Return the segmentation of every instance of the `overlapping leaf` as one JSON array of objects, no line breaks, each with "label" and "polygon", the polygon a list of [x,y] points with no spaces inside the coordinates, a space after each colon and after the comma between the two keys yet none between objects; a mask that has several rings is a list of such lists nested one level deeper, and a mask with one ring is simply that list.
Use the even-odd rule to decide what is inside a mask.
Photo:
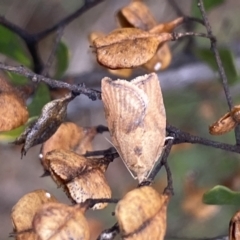
[{"label": "overlapping leaf", "polygon": [[96,128],[94,127],[88,127],[90,128],[84,127],[80,127],[74,123],[70,122],[63,122],[54,134],[44,143],[43,143],[40,155],[42,160],[42,163],[45,169],[46,169],[45,159],[45,155],[49,152],[53,150],[58,149],[71,150],[79,154],[84,154],[88,151],[92,151],[92,141],[97,133]]},{"label": "overlapping leaf", "polygon": [[77,96],[71,93],[60,99],[54,100],[45,105],[39,118],[29,126],[25,129],[25,131],[13,142],[16,144],[24,144],[22,150],[22,156],[25,155],[28,150],[32,147],[38,144],[40,144],[49,139],[56,131],[65,118],[66,114],[67,106],[70,101],[76,97]]},{"label": "overlapping leaf", "polygon": [[[54,150],[47,153],[45,158],[45,162],[47,166],[47,170],[50,171],[52,178],[56,182],[58,186],[62,186],[68,197],[75,203],[81,203],[90,198],[111,198],[111,191],[109,186],[105,178],[104,174],[109,164],[109,160],[105,158],[88,159],[73,152],[68,150]],[[104,203],[98,203],[93,206],[93,209],[99,209],[103,208],[108,204]]]},{"label": "overlapping leaf", "polygon": [[90,233],[88,224],[84,216],[85,209],[81,209],[78,205],[76,206],[68,206],[64,204],[58,203],[48,203],[43,206],[35,215],[33,222],[33,230],[41,240],[48,240],[53,239],[60,240],[71,239],[75,240],[79,239],[84,240],[90,240]]},{"label": "overlapping leaf", "polygon": [[33,232],[32,227],[32,223],[34,216],[38,210],[42,207],[43,204],[50,202],[57,202],[56,198],[49,193],[44,190],[40,189],[29,193],[23,196],[15,205],[12,209],[11,216],[12,222],[16,236],[16,240],[23,240],[27,239],[32,240],[37,239],[36,234]]},{"label": "overlapping leaf", "polygon": [[126,194],[122,200],[118,203],[116,207],[115,212],[117,218],[121,233],[122,239],[135,240],[143,240],[148,239],[155,240],[163,240],[166,232],[166,220],[167,216],[166,214],[169,197],[168,195],[160,195],[151,187],[145,186],[131,191]]}]

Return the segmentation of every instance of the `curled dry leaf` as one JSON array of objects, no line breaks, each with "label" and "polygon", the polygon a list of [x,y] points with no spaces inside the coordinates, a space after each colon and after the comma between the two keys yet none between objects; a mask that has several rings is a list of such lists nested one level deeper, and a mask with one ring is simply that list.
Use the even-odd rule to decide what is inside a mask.
[{"label": "curled dry leaf", "polygon": [[[143,2],[137,1],[138,2],[133,2],[128,5],[120,10],[117,15],[119,23],[123,27],[133,27],[159,34],[166,32],[170,33],[178,26],[183,23],[184,19],[182,16],[169,22],[163,23],[157,25],[156,21],[148,8]],[[172,57],[170,49],[167,43],[163,43],[159,48],[156,54],[146,63],[142,66],[151,72],[162,70],[168,67],[171,62]]]},{"label": "curled dry leaf", "polygon": [[25,155],[28,150],[32,147],[38,144],[40,144],[44,142],[50,138],[56,131],[65,118],[66,116],[67,106],[70,101],[75,98],[76,95],[75,95],[71,93],[64,97],[56,100],[54,100],[46,104],[43,108],[41,114],[38,119],[34,122],[28,127],[25,130],[13,143],[18,144],[24,144],[23,148],[22,149],[22,156]]},{"label": "curled dry leaf", "polygon": [[[131,69],[114,69],[116,70],[111,69],[107,69],[108,71],[109,72],[114,75],[119,77],[126,78],[130,77],[132,73],[133,70]],[[93,43],[93,42],[96,38],[103,37],[106,35],[100,32],[92,32],[89,36],[89,40],[92,45]]]},{"label": "curled dry leaf", "polygon": [[25,102],[18,90],[11,86],[3,76],[0,76],[0,107],[1,105],[0,112],[0,132],[3,131],[8,131],[18,127],[26,123],[28,119],[29,116]]},{"label": "curled dry leaf", "polygon": [[133,2],[128,5],[120,10],[117,15],[118,20],[122,28],[123,27],[133,27],[141,29],[147,31],[157,25],[157,23],[148,8],[143,2],[137,1],[138,2]]},{"label": "curled dry leaf", "polygon": [[123,239],[134,240],[143,240],[147,239],[156,240],[163,240],[166,232],[166,220],[167,216],[166,214],[167,206],[169,199],[169,195],[159,195],[153,188],[148,186],[145,186],[140,188],[132,190],[126,194],[122,200],[118,203],[116,207],[115,212]]},{"label": "curled dry leaf", "polygon": [[82,209],[78,206],[68,206],[64,204],[58,203],[48,203],[43,206],[36,214],[33,220],[33,228],[37,235],[41,240],[54,240],[52,239],[61,240],[70,239],[75,240],[79,239],[86,240],[90,239],[89,227],[83,213],[84,213],[85,209]]},{"label": "curled dry leaf", "polygon": [[184,22],[184,17],[181,17],[177,18],[169,22],[159,24],[150,29],[150,32],[153,33],[159,33],[157,34],[166,32],[170,33],[174,31],[173,30]]},{"label": "curled dry leaf", "polygon": [[229,224],[229,240],[239,240],[240,238],[240,212],[238,211],[232,218]]},{"label": "curled dry leaf", "polygon": [[[58,186],[62,186],[68,197],[75,203],[80,203],[85,202],[86,199],[107,198],[111,198],[111,190],[108,184],[104,175],[110,161],[106,158],[95,158],[88,159],[73,152],[68,150],[54,150],[47,153],[45,161],[53,179],[57,184]],[[93,206],[93,209],[101,209],[108,205],[105,203],[98,203]]]},{"label": "curled dry leaf", "polygon": [[36,235],[32,230],[32,222],[35,214],[43,204],[50,202],[57,202],[56,198],[49,193],[44,190],[36,190],[25,195],[18,201],[12,209],[11,216],[12,222],[14,229],[15,234],[16,232],[16,239],[19,240],[23,240],[28,239],[30,240],[37,239]]},{"label": "curled dry leaf", "polygon": [[102,79],[102,98],[104,106],[105,114],[112,140],[114,145],[125,164],[132,174],[132,176],[140,182],[147,178],[161,154],[164,146],[166,131],[166,115],[159,81],[156,74],[152,72],[152,74],[141,76],[134,79],[130,82],[123,80],[112,81],[111,79],[107,78]]},{"label": "curled dry leaf", "polygon": [[62,123],[55,133],[45,142],[43,143],[40,155],[42,160],[43,167],[46,169],[45,159],[45,155],[49,152],[55,149],[60,149],[71,150],[79,154],[84,154],[88,151],[92,151],[92,141],[96,135],[97,134],[96,127],[82,127],[78,126],[74,123],[70,122],[64,122],[66,123]]},{"label": "curled dry leaf", "polygon": [[139,29],[131,28],[123,28],[121,29],[117,29],[112,32],[104,37],[99,37],[93,41],[93,45],[96,49],[97,57],[98,62],[102,65],[112,69],[127,68],[131,68],[135,67],[140,66],[148,61],[153,57],[157,50],[160,44],[172,39],[171,34],[167,33],[157,34],[153,34]]},{"label": "curled dry leaf", "polygon": [[227,113],[223,116],[217,121],[209,127],[209,133],[213,135],[220,135],[228,132],[235,128],[240,120],[239,115],[240,111],[240,107],[239,106],[235,106],[232,110],[232,111]]}]

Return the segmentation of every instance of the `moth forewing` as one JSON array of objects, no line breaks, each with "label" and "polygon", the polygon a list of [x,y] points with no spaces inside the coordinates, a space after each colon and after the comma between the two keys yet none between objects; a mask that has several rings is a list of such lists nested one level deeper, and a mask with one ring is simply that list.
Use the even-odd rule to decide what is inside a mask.
[{"label": "moth forewing", "polygon": [[133,82],[147,94],[149,103],[145,120],[145,131],[146,129],[144,140],[143,138],[146,154],[149,159],[147,160],[150,165],[154,165],[161,155],[164,147],[166,132],[166,114],[162,94],[161,90],[160,83],[156,74],[152,73],[153,74],[146,75],[135,79]]},{"label": "moth forewing", "polygon": [[135,174],[140,182],[146,178],[161,154],[164,144],[165,138],[166,118],[165,109],[163,103],[162,94],[157,75],[153,73],[148,75],[142,76],[135,79],[130,82],[123,80],[112,81],[111,79],[106,78],[102,80],[102,97],[105,109],[105,113],[113,143],[125,164],[134,176]]}]

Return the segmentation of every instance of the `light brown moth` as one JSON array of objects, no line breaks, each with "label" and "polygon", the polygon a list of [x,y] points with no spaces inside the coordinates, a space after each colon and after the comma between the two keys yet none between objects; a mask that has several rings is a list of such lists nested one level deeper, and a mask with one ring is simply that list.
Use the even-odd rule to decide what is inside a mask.
[{"label": "light brown moth", "polygon": [[137,178],[140,183],[147,178],[161,154],[164,146],[166,129],[166,115],[159,81],[157,76],[154,72],[150,74],[138,77],[129,82],[125,80],[118,80],[114,81],[107,77],[102,80],[102,98],[104,106],[106,119],[112,140],[114,145],[126,166],[134,178]]}]

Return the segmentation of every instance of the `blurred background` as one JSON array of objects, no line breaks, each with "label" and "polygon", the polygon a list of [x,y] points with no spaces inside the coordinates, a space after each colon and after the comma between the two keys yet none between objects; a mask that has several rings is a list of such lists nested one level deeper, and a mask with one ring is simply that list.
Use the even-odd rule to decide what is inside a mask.
[{"label": "blurred background", "polygon": [[[202,204],[202,193],[218,184],[227,186],[234,190],[240,190],[240,168],[239,155],[199,145],[181,144],[173,147],[168,161],[173,175],[174,193],[168,209],[167,239],[204,239],[227,234],[230,219],[240,206],[210,206]],[[167,116],[167,122],[187,132],[218,141],[234,144],[235,140],[233,132],[219,136],[211,136],[208,132],[208,127],[226,113],[228,109],[222,86],[217,73],[210,50],[209,41],[204,39],[190,39],[186,38],[178,42],[169,43],[170,52],[172,59],[169,66],[158,73],[162,88]],[[61,51],[58,56],[64,64],[65,72],[57,76],[64,81],[75,83],[85,83],[88,88],[100,89],[101,79],[105,76],[109,76],[115,79],[119,78],[96,63],[95,55],[90,47],[89,34],[96,32],[108,33],[117,27],[116,12],[129,4],[130,0],[106,0],[76,19],[64,29],[61,46]],[[32,147],[22,160],[19,152],[21,148],[6,143],[18,135],[19,131],[8,133],[0,133],[0,239],[8,239],[8,235],[12,230],[10,215],[12,208],[23,195],[36,189],[44,189],[56,196],[59,201],[70,205],[70,201],[49,177],[39,178],[44,173],[38,157],[41,146]],[[217,38],[222,59],[228,76],[230,88],[235,105],[239,104],[240,79],[238,74],[240,66],[240,30],[239,26],[240,16],[240,2],[235,0],[222,0],[210,8],[208,12],[209,18],[214,34]],[[0,0],[0,14],[8,20],[31,33],[37,33],[54,24],[77,9],[84,3],[80,0],[65,1],[61,0]],[[81,126],[87,126],[106,125],[102,101],[93,101],[82,95],[71,102],[68,108],[68,120],[76,123]],[[149,8],[158,23],[168,22],[183,14],[190,16],[200,17],[195,0],[179,0],[175,2],[168,0],[145,0],[144,2]],[[16,39],[9,33],[7,41],[7,35],[0,34],[0,61],[14,65],[21,63],[31,67],[31,57],[20,39]],[[113,193],[113,198],[120,198],[130,190],[137,186],[137,182],[133,180],[120,159],[116,159],[110,166],[106,174]],[[116,221],[112,213],[115,207],[111,205],[100,211],[89,211],[87,215],[91,227],[92,239],[96,239],[103,229],[111,227]],[[31,116],[35,116],[40,113],[42,105],[49,99],[45,94],[50,94],[51,98],[58,96],[58,92],[43,88],[35,92],[38,96],[38,101],[32,102],[35,95],[29,100]],[[52,34],[40,42],[38,46],[42,62],[46,62],[53,46],[57,34]],[[107,134],[96,136],[94,143],[94,150],[106,149],[110,146],[106,139],[111,137]],[[165,170],[161,170],[154,182],[154,187],[161,193],[166,185]],[[203,32],[207,31],[201,26],[196,24],[185,24],[176,30],[180,32],[191,31]],[[143,68],[137,68],[128,79],[150,71]],[[16,75],[10,75],[11,81],[19,83],[25,80]],[[58,65],[56,60],[50,72],[50,76],[54,76],[54,71]],[[22,47],[21,58],[16,57],[19,45]]]}]

